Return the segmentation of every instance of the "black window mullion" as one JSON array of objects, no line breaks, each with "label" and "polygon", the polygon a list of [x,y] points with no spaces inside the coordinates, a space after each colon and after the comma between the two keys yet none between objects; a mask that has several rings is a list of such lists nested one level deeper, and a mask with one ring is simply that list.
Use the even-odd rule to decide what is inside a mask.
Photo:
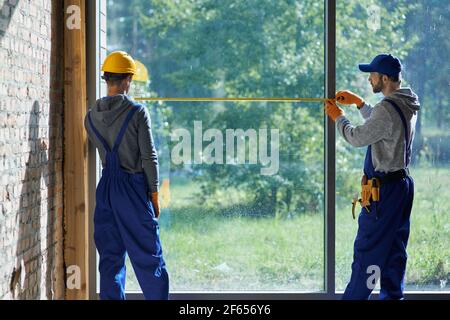
[{"label": "black window mullion", "polygon": [[[334,297],[335,293],[335,198],[335,143],[336,139],[335,130],[335,123],[328,117],[324,117],[325,133],[325,224],[324,230],[325,234],[325,292],[330,297]],[[335,94],[336,68],[336,8],[336,0],[325,0],[325,94],[327,98],[334,98]]]}]

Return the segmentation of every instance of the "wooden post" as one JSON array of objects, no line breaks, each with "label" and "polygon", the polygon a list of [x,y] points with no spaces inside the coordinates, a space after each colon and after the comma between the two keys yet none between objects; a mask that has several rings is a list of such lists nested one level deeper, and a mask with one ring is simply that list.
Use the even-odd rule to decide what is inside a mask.
[{"label": "wooden post", "polygon": [[86,41],[85,0],[64,0],[64,60],[65,72],[64,93],[65,97],[64,118],[64,219],[65,230],[64,256],[66,271],[66,299],[84,300],[88,298],[88,261],[87,257],[88,249],[88,219],[87,210],[88,206],[87,187],[87,138],[83,123],[86,112]]}]

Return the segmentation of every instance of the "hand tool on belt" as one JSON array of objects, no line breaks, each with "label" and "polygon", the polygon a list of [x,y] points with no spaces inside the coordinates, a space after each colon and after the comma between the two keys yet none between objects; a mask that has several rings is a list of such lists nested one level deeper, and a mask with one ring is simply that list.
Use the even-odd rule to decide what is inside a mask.
[{"label": "hand tool on belt", "polygon": [[380,197],[380,179],[376,178],[368,179],[366,175],[363,175],[361,181],[361,188],[360,199],[356,195],[353,199],[352,204],[352,215],[355,220],[355,211],[356,203],[359,202],[369,213],[370,211],[369,207],[371,201],[379,201]]},{"label": "hand tool on belt", "polygon": [[402,169],[397,171],[388,173],[386,175],[370,179],[368,179],[366,175],[363,175],[361,181],[361,189],[360,198],[358,198],[358,194],[355,195],[352,201],[352,214],[354,220],[355,218],[355,211],[356,203],[360,203],[362,207],[363,207],[370,213],[369,205],[371,201],[380,201],[380,187],[385,184],[399,180],[405,179],[409,174],[409,169]]}]

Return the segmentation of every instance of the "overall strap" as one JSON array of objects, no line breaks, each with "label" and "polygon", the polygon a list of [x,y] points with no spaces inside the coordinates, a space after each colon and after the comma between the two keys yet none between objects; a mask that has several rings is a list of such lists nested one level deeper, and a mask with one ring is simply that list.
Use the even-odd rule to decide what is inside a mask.
[{"label": "overall strap", "polygon": [[110,152],[111,150],[108,144],[101,134],[99,132],[95,127],[93,123],[91,118],[90,111],[88,113],[88,120],[91,127],[94,132],[94,133],[101,142],[103,145],[106,151],[106,152]]},{"label": "overall strap", "polygon": [[407,123],[404,115],[397,103],[390,99],[385,99],[383,100],[388,102],[392,105],[399,115],[403,124],[404,129],[405,133],[405,149],[406,147],[405,154],[405,167],[407,168],[409,164],[408,162],[410,158],[411,149]]},{"label": "overall strap", "polygon": [[137,105],[136,107],[135,105],[129,112],[122,126],[114,144],[113,151],[113,152],[117,152],[118,149],[125,133],[129,123],[131,119],[134,114],[138,109]]}]

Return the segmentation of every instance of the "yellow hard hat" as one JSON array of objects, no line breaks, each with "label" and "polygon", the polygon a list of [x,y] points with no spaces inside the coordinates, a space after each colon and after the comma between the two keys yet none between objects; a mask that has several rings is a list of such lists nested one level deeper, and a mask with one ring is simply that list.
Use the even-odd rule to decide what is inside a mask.
[{"label": "yellow hard hat", "polygon": [[137,60],[135,60],[136,66],[136,72],[132,78],[134,81],[147,82],[149,81],[149,74],[148,70],[144,64]]},{"label": "yellow hard hat", "polygon": [[136,74],[136,64],[132,57],[127,53],[123,51],[115,51],[108,55],[105,60],[102,67],[103,72],[117,73],[126,74]]}]

